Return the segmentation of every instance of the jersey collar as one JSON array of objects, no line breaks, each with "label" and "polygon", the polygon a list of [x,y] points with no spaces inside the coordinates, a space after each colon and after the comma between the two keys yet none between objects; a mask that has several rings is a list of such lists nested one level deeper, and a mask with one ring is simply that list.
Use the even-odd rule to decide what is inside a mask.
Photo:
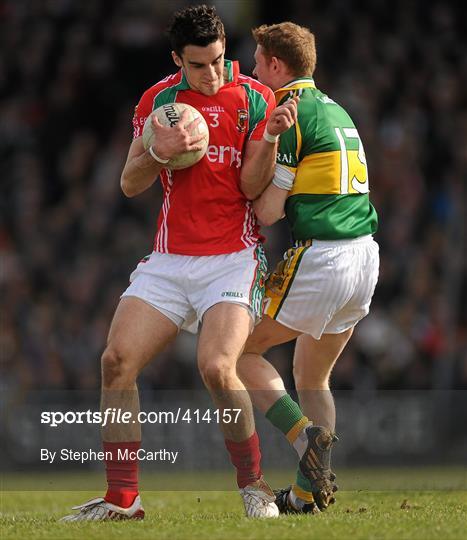
[{"label": "jersey collar", "polygon": [[274,92],[276,98],[276,102],[278,103],[289,93],[291,97],[296,94],[296,91],[307,88],[316,88],[313,78],[309,77],[303,77],[293,80],[282,87],[278,89]]},{"label": "jersey collar", "polygon": [[[231,83],[237,83],[240,70],[238,61],[233,61],[226,59],[224,61],[224,85]],[[183,69],[180,69],[181,79],[177,86],[177,90],[189,90],[190,88],[189,84],[183,71]]]},{"label": "jersey collar", "polygon": [[232,83],[238,83],[238,77],[240,72],[239,63],[238,61],[233,61],[225,59],[224,62],[224,84]]}]

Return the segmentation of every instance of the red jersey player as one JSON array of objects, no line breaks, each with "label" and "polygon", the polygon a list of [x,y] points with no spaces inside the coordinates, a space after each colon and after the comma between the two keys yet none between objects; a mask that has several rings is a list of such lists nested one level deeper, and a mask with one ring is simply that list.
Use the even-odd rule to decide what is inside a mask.
[{"label": "red jersey player", "polygon": [[[131,412],[136,419],[140,407],[135,381],[141,369],[175,338],[180,328],[192,328],[203,321],[198,344],[198,363],[201,374],[217,409],[242,409],[236,421],[220,423],[232,462],[237,470],[237,479],[247,515],[251,517],[276,517],[278,513],[273,494],[261,475],[259,443],[255,429],[250,398],[236,373],[236,363],[257,318],[261,313],[266,266],[251,201],[261,194],[273,175],[278,135],[288,129],[296,120],[296,101],[291,101],[276,109],[272,91],[255,80],[240,74],[237,63],[224,60],[225,41],[224,26],[213,8],[202,5],[187,8],[175,14],[169,33],[173,50],[172,58],[181,71],[164,79],[145,92],[136,109],[134,119],[134,137],[121,178],[122,191],[130,198],[148,189],[160,174],[164,192],[153,253],[138,264],[116,311],[102,359],[102,408],[120,408]],[[141,443],[141,427],[137,421],[126,424],[108,424],[102,430],[108,488],[106,495],[77,507],[78,513],[62,518],[67,521],[121,519],[142,519],[144,514],[138,492],[137,459],[123,459],[123,455],[135,455]],[[198,149],[202,135],[190,136],[191,126],[184,127],[186,118],[182,117],[175,127],[164,127],[154,118],[155,144],[145,152],[140,133],[149,113],[163,103],[179,101],[195,105],[209,125],[210,145],[202,160],[187,170],[169,171],[163,165],[176,154]]]},{"label": "red jersey player", "polygon": [[163,168],[160,175],[164,191],[164,202],[158,221],[158,229],[153,250],[163,253],[174,253],[186,255],[214,255],[233,252],[257,245],[259,238],[252,205],[241,190],[241,167],[248,141],[260,141],[269,115],[273,106],[269,90],[255,80],[240,74],[238,63],[224,60],[224,83],[214,95],[207,95],[192,89],[183,70],[159,82],[146,91],[136,109],[133,121],[135,138],[141,137],[144,124],[151,111],[162,105],[176,101],[190,104],[199,110],[204,117],[209,127],[210,142],[205,156],[198,165],[174,172]]}]

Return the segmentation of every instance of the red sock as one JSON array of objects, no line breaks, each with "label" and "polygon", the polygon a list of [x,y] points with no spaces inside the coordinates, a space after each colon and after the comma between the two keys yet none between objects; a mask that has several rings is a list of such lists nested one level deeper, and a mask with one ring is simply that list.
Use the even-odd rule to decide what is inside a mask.
[{"label": "red sock", "polygon": [[237,484],[240,489],[259,479],[262,474],[260,466],[261,455],[259,445],[259,439],[256,430],[251,437],[241,442],[237,442],[225,439],[225,443],[230,455],[231,461],[237,470]]},{"label": "red sock", "polygon": [[[108,502],[124,508],[130,507],[138,493],[138,460],[129,456],[125,456],[126,451],[132,453],[137,451],[140,447],[141,441],[131,442],[108,442],[104,441],[103,445],[105,456],[107,482],[108,488],[104,499]],[[106,458],[111,456],[111,460]]]}]

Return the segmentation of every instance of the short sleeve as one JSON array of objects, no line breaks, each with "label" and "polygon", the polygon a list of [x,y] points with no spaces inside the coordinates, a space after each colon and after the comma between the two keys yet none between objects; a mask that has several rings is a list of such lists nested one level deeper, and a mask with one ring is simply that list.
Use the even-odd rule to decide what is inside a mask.
[{"label": "short sleeve", "polygon": [[255,81],[253,79],[251,84],[245,85],[246,90],[248,94],[249,106],[249,123],[248,138],[251,140],[260,140],[262,137],[268,120],[276,105],[274,95],[271,89]]}]

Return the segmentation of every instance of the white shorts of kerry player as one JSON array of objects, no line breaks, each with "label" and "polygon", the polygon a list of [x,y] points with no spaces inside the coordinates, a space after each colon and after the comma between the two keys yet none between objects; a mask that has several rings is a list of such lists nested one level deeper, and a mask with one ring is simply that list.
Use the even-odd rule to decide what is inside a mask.
[{"label": "white shorts of kerry player", "polygon": [[293,248],[287,251],[284,257],[266,283],[266,314],[289,328],[311,335],[318,340],[322,334],[334,334],[341,333],[356,325],[358,321],[367,315],[378,278],[379,268],[379,246],[370,235],[354,239],[331,241],[313,240],[311,245]]},{"label": "white shorts of kerry player", "polygon": [[133,296],[140,298],[168,317],[180,328],[196,333],[198,325],[206,311],[215,304],[222,302],[237,303],[245,306],[250,312],[254,321],[262,314],[263,301],[267,266],[263,248],[257,245],[235,253],[209,256],[189,256],[154,252],[140,262],[130,277],[130,285],[121,297]]}]

